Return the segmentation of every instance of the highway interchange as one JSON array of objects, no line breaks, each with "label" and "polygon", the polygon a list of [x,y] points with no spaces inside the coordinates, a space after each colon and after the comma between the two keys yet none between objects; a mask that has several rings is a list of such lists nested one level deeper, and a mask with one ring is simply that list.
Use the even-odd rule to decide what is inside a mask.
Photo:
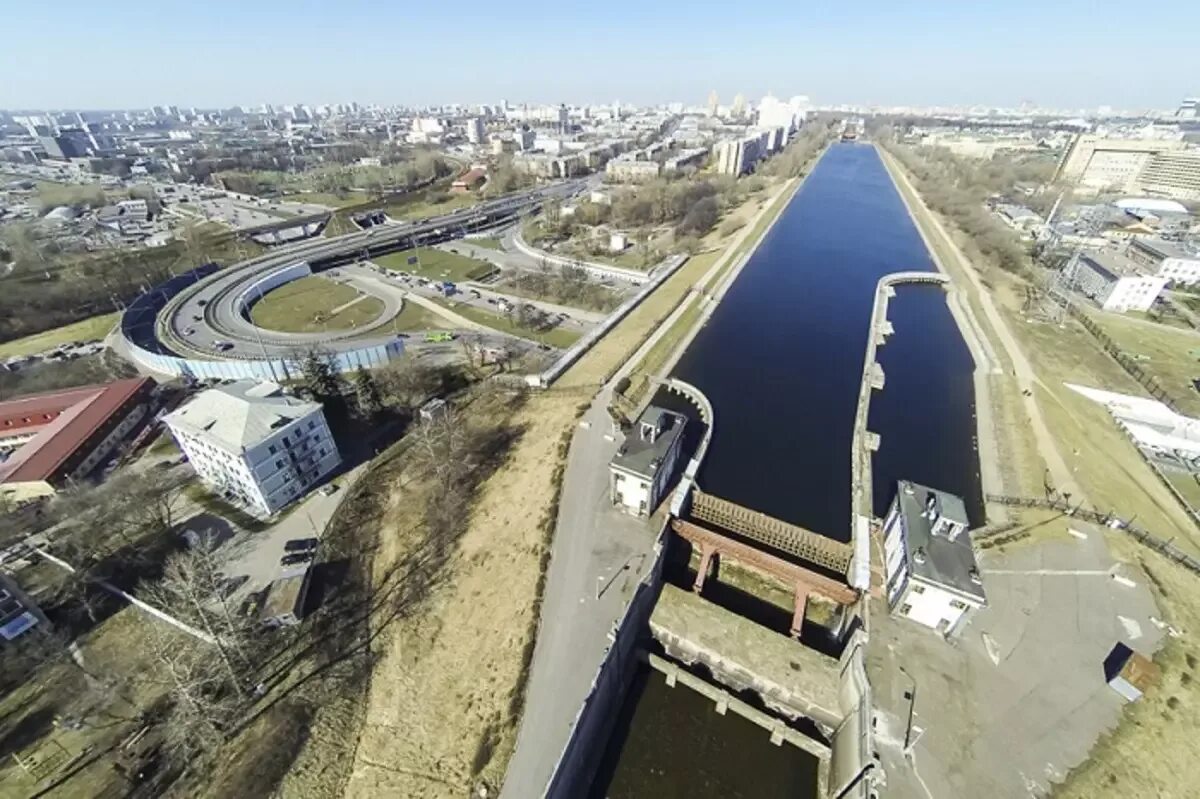
[{"label": "highway interchange", "polygon": [[381,277],[364,274],[362,269],[351,272],[355,287],[379,297],[388,309],[379,318],[377,337],[354,331],[307,333],[283,333],[259,328],[248,319],[242,302],[257,282],[289,266],[306,261],[315,273],[394,251],[440,243],[485,229],[507,224],[532,211],[548,199],[564,199],[585,188],[585,180],[568,180],[428,219],[405,223],[381,225],[338,237],[315,239],[274,249],[266,255],[233,265],[186,288],[168,300],[157,318],[156,331],[159,340],[179,356],[209,360],[252,360],[294,356],[296,351],[319,343],[324,349],[335,351],[367,346],[393,340],[396,334],[386,324],[400,307],[404,291]]}]

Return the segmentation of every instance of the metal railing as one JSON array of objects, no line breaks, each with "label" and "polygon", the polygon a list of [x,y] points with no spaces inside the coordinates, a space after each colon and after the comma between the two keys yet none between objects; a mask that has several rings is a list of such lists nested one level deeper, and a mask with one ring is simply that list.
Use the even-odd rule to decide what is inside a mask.
[{"label": "metal railing", "polygon": [[1114,512],[1103,513],[1087,509],[1060,499],[1043,499],[989,494],[985,496],[985,501],[1010,506],[1048,509],[1060,511],[1065,515],[1085,520],[1127,533],[1140,543],[1169,558],[1195,574],[1200,576],[1200,560],[1175,546],[1172,539],[1163,539],[1145,530],[1131,520],[1125,521]]}]

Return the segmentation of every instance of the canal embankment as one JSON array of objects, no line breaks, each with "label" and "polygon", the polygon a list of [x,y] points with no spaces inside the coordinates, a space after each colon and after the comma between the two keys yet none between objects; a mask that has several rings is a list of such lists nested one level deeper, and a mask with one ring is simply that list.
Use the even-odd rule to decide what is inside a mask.
[{"label": "canal embankment", "polygon": [[[952,285],[947,301],[952,315],[975,363],[973,382],[975,391],[976,439],[983,494],[1019,493],[1018,487],[1006,485],[1001,464],[1004,446],[998,426],[997,411],[1011,417],[1013,408],[998,408],[997,403],[1014,392],[1011,385],[1006,392],[1001,384],[1023,374],[1032,382],[1032,370],[988,297],[979,276],[956,249],[948,234],[921,199],[901,165],[884,148],[876,147],[936,267],[951,279]],[[1041,449],[1053,442],[1032,396],[1025,397],[1025,411]],[[1070,486],[1069,473],[1055,450],[1047,460],[1058,460],[1055,477]],[[1002,521],[1006,511],[997,507],[991,509],[994,521]]]},{"label": "canal embankment", "polygon": [[754,253],[802,187],[813,164],[817,163],[828,149],[827,144],[804,167],[800,176],[786,181],[728,246],[724,253],[690,290],[685,298],[655,333],[654,339],[632,372],[630,386],[625,395],[629,400],[633,418],[650,401],[656,381],[670,373],[752,257]]}]

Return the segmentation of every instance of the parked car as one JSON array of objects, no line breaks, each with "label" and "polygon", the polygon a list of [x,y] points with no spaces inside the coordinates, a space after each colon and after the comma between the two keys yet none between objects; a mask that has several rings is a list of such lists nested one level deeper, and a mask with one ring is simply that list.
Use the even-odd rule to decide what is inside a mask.
[{"label": "parked car", "polygon": [[330,483],[323,486],[319,491],[323,496],[329,496],[337,492],[338,487],[335,483]]},{"label": "parked car", "polygon": [[310,552],[295,552],[283,555],[280,560],[280,566],[291,566],[309,562],[313,559],[314,553]]},{"label": "parked car", "polygon": [[311,552],[317,549],[320,540],[316,538],[305,538],[303,539],[293,539],[285,542],[284,547],[285,552],[291,553],[296,552]]}]

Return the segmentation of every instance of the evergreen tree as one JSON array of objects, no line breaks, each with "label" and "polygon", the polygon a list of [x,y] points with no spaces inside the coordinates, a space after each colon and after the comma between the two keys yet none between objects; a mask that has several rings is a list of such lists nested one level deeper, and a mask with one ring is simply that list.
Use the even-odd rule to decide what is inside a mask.
[{"label": "evergreen tree", "polygon": [[362,417],[373,418],[383,410],[383,402],[380,388],[371,373],[361,367],[355,374],[354,383],[354,390],[357,407]]},{"label": "evergreen tree", "polygon": [[324,402],[339,397],[341,393],[341,379],[335,370],[330,358],[317,350],[313,350],[307,353],[302,363],[302,370],[305,384],[315,397]]}]

